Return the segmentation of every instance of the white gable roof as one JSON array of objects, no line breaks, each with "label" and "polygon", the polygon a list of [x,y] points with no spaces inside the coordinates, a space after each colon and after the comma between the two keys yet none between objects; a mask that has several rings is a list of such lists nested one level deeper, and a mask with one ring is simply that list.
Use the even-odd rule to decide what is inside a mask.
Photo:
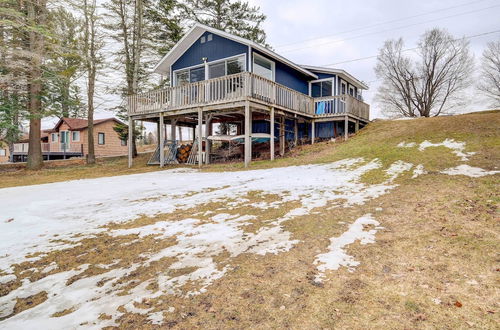
[{"label": "white gable roof", "polygon": [[195,42],[206,32],[210,32],[251,47],[270,57],[283,63],[310,77],[317,79],[317,75],[283,57],[268,49],[254,42],[228,33],[202,24],[196,23],[181,39],[160,61],[153,69],[154,72],[161,74],[168,75],[171,67],[191,46]]},{"label": "white gable roof", "polygon": [[365,83],[357,79],[353,76],[344,70],[324,67],[320,67],[307,65],[301,65],[303,68],[317,72],[334,74],[338,75],[342,77],[353,85],[359,88],[363,89],[368,90],[369,88]]}]

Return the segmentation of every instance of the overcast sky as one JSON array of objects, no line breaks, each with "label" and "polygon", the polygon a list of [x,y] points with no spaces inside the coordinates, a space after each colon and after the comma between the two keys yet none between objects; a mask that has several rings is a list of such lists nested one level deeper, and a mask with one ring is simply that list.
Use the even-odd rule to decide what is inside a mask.
[{"label": "overcast sky", "polygon": [[[444,28],[457,37],[472,36],[497,31],[499,32],[471,38],[470,43],[478,64],[482,52],[487,42],[500,39],[500,0],[367,0],[350,1],[326,0],[248,0],[251,4],[259,6],[267,18],[263,26],[267,34],[267,41],[277,53],[299,64],[306,64],[318,66],[328,66],[346,70],[369,85],[370,89],[364,92],[365,101],[371,105],[371,118],[384,117],[373,98],[379,84],[373,71],[378,50],[385,40],[403,37],[407,49],[415,47],[419,37],[427,30],[435,27]],[[119,97],[100,91],[96,118],[110,117],[115,114],[104,110],[121,101]],[[463,112],[487,108],[487,103],[479,98],[471,98],[470,105]],[[57,119],[44,120],[44,128],[51,127]]]},{"label": "overcast sky", "polygon": [[[444,28],[457,37],[470,36],[495,31],[499,32],[469,39],[478,63],[485,45],[489,41],[500,39],[500,0],[403,0],[360,0],[356,1],[320,0],[250,0],[249,2],[260,7],[262,12],[268,16],[264,26],[267,33],[268,43],[280,54],[297,63],[319,66],[330,65],[335,68],[344,69],[369,85],[370,89],[364,92],[365,101],[371,105],[372,119],[383,115],[372,100],[378,86],[373,69],[376,62],[376,57],[350,62],[338,63],[377,55],[379,49],[385,40],[403,37],[407,48],[415,47],[419,37],[425,31],[435,27]],[[488,106],[483,101],[477,100],[465,110],[480,109]]]}]

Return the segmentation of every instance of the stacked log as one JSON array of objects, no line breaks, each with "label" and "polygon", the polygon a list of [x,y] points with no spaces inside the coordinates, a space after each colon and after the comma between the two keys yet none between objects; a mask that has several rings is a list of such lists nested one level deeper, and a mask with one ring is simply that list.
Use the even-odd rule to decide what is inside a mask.
[{"label": "stacked log", "polygon": [[183,144],[179,146],[177,150],[177,159],[179,163],[186,163],[191,152],[192,146],[192,144]]}]

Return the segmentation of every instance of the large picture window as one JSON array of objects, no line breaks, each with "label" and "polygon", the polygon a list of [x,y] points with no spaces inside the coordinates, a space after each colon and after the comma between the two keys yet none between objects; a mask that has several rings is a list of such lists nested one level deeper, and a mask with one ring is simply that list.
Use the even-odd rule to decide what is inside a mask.
[{"label": "large picture window", "polygon": [[253,61],[253,71],[254,73],[270,80],[274,80],[274,62],[271,61],[257,54],[254,54]]},{"label": "large picture window", "polygon": [[332,92],[333,88],[332,80],[328,80],[324,81],[316,82],[311,83],[311,96],[314,97],[321,97],[332,96]]},{"label": "large picture window", "polygon": [[[208,62],[208,78],[211,79],[239,73],[245,71],[245,55],[240,55],[240,56],[218,61]],[[204,64],[199,66],[193,67],[188,69],[176,71],[175,74],[175,82],[176,86],[181,86],[187,83],[201,81],[205,79],[205,68]]]}]

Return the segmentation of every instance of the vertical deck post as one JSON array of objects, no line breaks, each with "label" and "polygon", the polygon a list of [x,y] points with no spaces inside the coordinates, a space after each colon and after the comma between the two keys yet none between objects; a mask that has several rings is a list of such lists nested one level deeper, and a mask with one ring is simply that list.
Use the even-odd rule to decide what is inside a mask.
[{"label": "vertical deck post", "polygon": [[205,126],[205,135],[207,139],[206,138],[205,145],[205,163],[208,164],[210,163],[211,142],[208,138],[208,136],[212,135],[212,115],[208,115],[206,119]]},{"label": "vertical deck post", "polygon": [[344,134],[344,139],[347,140],[348,138],[348,116],[345,116]]},{"label": "vertical deck post", "polygon": [[270,114],[270,158],[272,162],[275,158],[275,144],[274,140],[275,134],[275,120],[274,107],[271,107]]},{"label": "vertical deck post", "polygon": [[285,116],[282,116],[280,119],[280,137],[279,142],[280,152],[280,156],[284,156],[285,152],[285,139],[286,135],[285,128]]},{"label": "vertical deck post", "polygon": [[294,121],[294,143],[296,147],[298,144],[298,118],[296,117]]},{"label": "vertical deck post", "polygon": [[172,142],[174,142],[175,144],[176,138],[176,127],[177,119],[172,119],[171,122],[171,138]]},{"label": "vertical deck post", "polygon": [[251,161],[252,151],[251,130],[252,132],[252,115],[250,107],[248,100],[245,104],[245,130],[244,134],[245,134],[244,156],[244,161],[245,167],[248,167]]},{"label": "vertical deck post", "polygon": [[356,134],[359,130],[359,120],[356,120],[355,125],[355,132]]},{"label": "vertical deck post", "polygon": [[315,140],[315,122],[314,118],[311,122],[311,144],[314,144]]},{"label": "vertical deck post", "polygon": [[165,162],[164,141],[165,143],[164,130],[164,119],[163,112],[160,112],[159,119],[160,126],[159,139],[159,157],[160,167],[163,167]]},{"label": "vertical deck post", "polygon": [[202,108],[199,108],[198,111],[198,137],[198,163],[200,168],[202,167],[203,159],[202,160],[203,150],[203,146],[202,131],[203,117],[203,113]]},{"label": "vertical deck post", "polygon": [[128,142],[128,167],[131,168],[133,164],[133,160],[132,155],[133,151],[132,146],[133,148],[133,135],[130,130],[131,130],[133,122],[133,120],[131,116],[129,116],[128,129],[129,127]]}]

